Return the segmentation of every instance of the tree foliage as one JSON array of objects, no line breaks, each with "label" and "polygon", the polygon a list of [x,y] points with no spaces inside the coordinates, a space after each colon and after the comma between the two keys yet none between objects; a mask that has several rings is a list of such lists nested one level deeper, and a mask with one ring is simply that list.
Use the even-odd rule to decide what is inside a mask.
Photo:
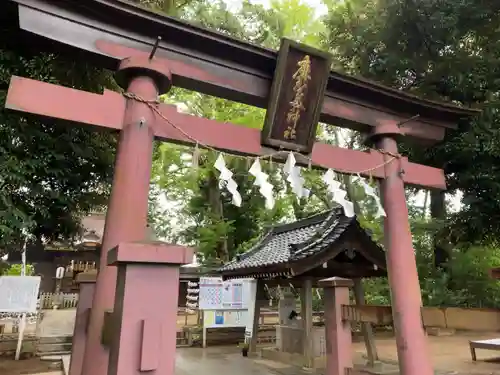
[{"label": "tree foliage", "polygon": [[[343,2],[325,1],[330,13],[322,20],[317,19],[312,8],[299,1],[271,1],[269,10],[245,2],[239,11],[233,12],[231,28],[221,31],[276,49],[282,36],[286,36],[326,49],[334,54],[334,67],[347,73],[365,77],[430,99],[451,101],[459,105],[483,109],[482,115],[472,121],[460,123],[458,131],[449,133],[445,142],[430,149],[414,148],[408,144],[402,148],[413,160],[445,169],[451,193],[459,190],[463,195],[461,208],[455,214],[448,209],[446,195],[408,190],[408,202],[424,302],[430,305],[494,306],[499,290],[495,282],[488,278],[488,268],[498,264],[497,220],[491,221],[498,216],[497,200],[497,132],[498,69],[496,65],[497,10],[493,5],[473,1],[416,2],[397,0],[347,0]],[[214,174],[210,165],[216,155],[204,153],[209,161],[195,171],[185,162],[181,168],[171,168],[172,163],[178,165],[187,150],[176,151],[170,146],[159,146],[171,153],[167,158],[163,155],[156,171],[162,189],[171,200],[178,202],[177,212],[186,229],[177,238],[194,244],[208,257],[230,258],[234,253],[245,249],[257,240],[258,226],[263,227],[270,216],[262,216],[262,206],[247,204],[245,210],[233,209],[223,191],[214,190],[221,199],[215,206],[211,202],[207,187]],[[262,110],[186,92],[182,98],[169,97],[194,114],[254,127],[262,123]],[[321,187],[318,172],[304,171],[310,187],[317,189],[310,200],[299,202],[286,193],[280,194],[279,212],[274,219],[290,220],[302,217],[309,212],[326,208],[331,204]],[[383,242],[381,223],[371,219],[369,206],[359,200],[363,197],[348,177],[343,180],[353,200],[361,202],[363,225],[370,229],[376,239]],[[389,303],[389,289],[385,279],[367,281],[368,300],[373,303]],[[445,243],[448,260],[448,273],[435,268],[432,261],[441,242]],[[322,127],[318,136],[328,142],[340,144],[338,128]],[[246,201],[250,190],[246,179],[238,179]],[[231,170],[244,174],[246,169],[241,163],[231,161]],[[348,133],[348,146],[356,148],[358,137]],[[222,202],[222,209],[214,216],[214,207]],[[246,217],[240,222],[232,219],[243,213]],[[203,20],[203,26],[211,27],[209,17]],[[233,241],[233,237],[244,238],[244,242]],[[221,243],[228,246],[220,253]],[[175,228],[169,227],[168,232],[175,233]]]},{"label": "tree foliage", "polygon": [[[459,124],[459,131],[449,132],[444,143],[426,150],[408,149],[414,160],[445,169],[450,193],[459,189],[463,194],[463,208],[450,218],[452,224],[444,234],[452,243],[491,240],[498,232],[500,180],[499,159],[500,126],[498,113],[500,81],[498,75],[500,71],[496,60],[500,50],[497,42],[499,35],[499,6],[493,3],[471,0],[457,2],[453,1],[349,0],[332,7],[325,21],[328,29],[324,42],[336,56],[337,68],[356,75],[360,75],[427,98],[450,101],[463,106],[482,109],[482,115]],[[435,195],[444,204],[443,196]]]},{"label": "tree foliage", "polygon": [[[288,193],[279,194],[274,210],[269,211],[264,208],[264,200],[253,185],[253,178],[248,173],[250,160],[225,156],[239,186],[239,190],[243,197],[242,208],[234,207],[225,189],[219,187],[218,173],[213,166],[217,153],[203,150],[194,170],[190,157],[192,151],[162,143],[159,147],[159,155],[154,164],[154,179],[169,201],[180,203],[157,213],[155,221],[156,228],[160,228],[163,235],[174,235],[175,239],[196,245],[202,258],[228,261],[238,252],[247,249],[262,234],[266,226],[290,217],[301,218],[324,207],[322,199],[305,200],[298,202]],[[203,4],[204,9],[194,20],[207,27],[274,48],[278,48],[281,37],[286,36],[296,39],[307,39],[310,44],[318,43],[317,35],[322,26],[318,19],[311,17],[313,9],[295,0],[289,0],[282,2],[275,2],[270,10],[245,1],[239,11],[228,14],[226,6],[221,3]],[[263,123],[265,112],[261,109],[183,90],[173,90],[165,99],[191,114],[247,127],[260,128]],[[285,185],[276,164],[262,162],[270,174],[277,192],[283,191]],[[183,219],[172,222],[162,218],[167,212]],[[231,19],[224,29],[220,29],[220,19]],[[309,172],[310,178],[317,177],[318,173]],[[201,3],[197,3],[197,11],[201,9]],[[186,15],[193,14],[186,9]]]},{"label": "tree foliage", "polygon": [[[39,239],[71,238],[79,229],[79,215],[99,206],[106,205],[114,155],[115,138],[109,134],[100,133],[81,127],[71,127],[66,124],[56,124],[49,121],[27,117],[5,111],[0,111],[0,250],[21,242],[23,230]],[[90,91],[99,91],[112,85],[109,74],[78,61],[69,61],[54,55],[41,53],[34,55],[0,46],[0,106],[4,106],[10,76],[15,75]],[[39,98],[46,101],[51,98]]]}]

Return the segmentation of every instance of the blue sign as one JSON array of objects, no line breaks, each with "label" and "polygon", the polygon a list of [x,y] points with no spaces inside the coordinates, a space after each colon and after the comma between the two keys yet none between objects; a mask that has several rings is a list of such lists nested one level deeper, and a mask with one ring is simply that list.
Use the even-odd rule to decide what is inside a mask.
[{"label": "blue sign", "polygon": [[215,314],[215,324],[218,325],[223,325],[224,323],[224,313],[221,311],[216,311]]}]

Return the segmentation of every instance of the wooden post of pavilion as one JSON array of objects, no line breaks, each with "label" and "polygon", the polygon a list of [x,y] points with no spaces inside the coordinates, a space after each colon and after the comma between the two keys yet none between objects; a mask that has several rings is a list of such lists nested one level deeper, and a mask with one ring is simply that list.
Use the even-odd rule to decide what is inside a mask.
[{"label": "wooden post of pavilion", "polygon": [[[369,365],[373,366],[375,362],[379,359],[378,356],[375,340],[371,323],[367,322],[361,322],[361,327],[364,340],[367,352],[367,356]],[[362,279],[357,278],[353,280],[353,287],[356,305],[361,306],[365,304],[365,299],[363,287],[362,283]]]},{"label": "wooden post of pavilion", "polygon": [[262,306],[264,298],[262,297],[265,295],[264,288],[264,284],[262,280],[256,280],[256,288],[254,306],[251,337],[249,344],[249,353],[256,353],[257,351],[258,335],[259,329],[260,313]]},{"label": "wooden post of pavilion", "polygon": [[309,369],[314,367],[314,357],[312,341],[313,331],[313,309],[312,302],[313,298],[312,293],[312,278],[306,278],[303,282],[300,291],[301,310],[302,326],[302,341],[304,361],[304,367]]}]

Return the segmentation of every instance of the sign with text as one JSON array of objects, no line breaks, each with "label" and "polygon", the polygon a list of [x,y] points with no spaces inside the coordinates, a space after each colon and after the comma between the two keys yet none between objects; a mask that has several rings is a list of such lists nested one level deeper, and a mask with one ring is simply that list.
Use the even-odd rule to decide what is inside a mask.
[{"label": "sign with text", "polygon": [[264,127],[260,137],[262,145],[280,149],[306,153],[311,153],[315,139],[317,126],[322,107],[324,95],[330,72],[331,58],[329,54],[283,38],[280,48],[269,99]]},{"label": "sign with text", "polygon": [[32,313],[37,311],[37,301],[41,278],[38,276],[0,276],[0,312],[17,313]]},{"label": "sign with text", "polygon": [[202,277],[199,284],[200,288],[199,295],[199,310],[206,310],[246,309],[248,303],[245,299],[245,292],[247,288],[248,281],[243,279],[239,280],[228,280],[224,281],[220,278],[214,277]]}]

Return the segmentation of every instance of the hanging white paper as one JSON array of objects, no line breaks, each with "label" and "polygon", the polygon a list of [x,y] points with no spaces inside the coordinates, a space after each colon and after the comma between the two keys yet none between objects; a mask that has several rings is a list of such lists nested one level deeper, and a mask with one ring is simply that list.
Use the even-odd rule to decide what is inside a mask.
[{"label": "hanging white paper", "polygon": [[346,198],[347,192],[343,190],[338,190],[334,193],[333,200],[342,206],[344,211],[344,215],[347,217],[353,217],[355,216],[354,207],[353,203]]},{"label": "hanging white paper", "polygon": [[275,204],[275,200],[273,194],[273,185],[270,183],[268,181],[269,176],[262,171],[261,165],[259,159],[256,159],[249,170],[249,173],[253,175],[255,179],[254,185],[259,187],[259,191],[261,195],[265,198],[265,205],[267,209],[273,209]]},{"label": "hanging white paper", "polygon": [[232,178],[233,174],[226,166],[226,164],[222,154],[220,154],[215,162],[214,166],[220,173],[219,180],[220,182],[220,186],[224,186],[231,195],[232,197],[232,202],[235,206],[240,207],[242,202],[242,198],[240,194],[237,189],[238,189],[237,183]]},{"label": "hanging white paper", "polygon": [[377,209],[376,213],[375,214],[375,218],[384,217],[386,217],[386,213],[381,203],[380,198],[377,194],[375,188],[374,188],[367,183],[362,177],[358,175],[358,182],[362,187],[366,195],[372,198],[375,202]]},{"label": "hanging white paper", "polygon": [[324,174],[322,179],[332,197],[333,201],[337,203],[343,207],[344,212],[345,216],[349,217],[353,217],[355,216],[353,203],[346,198],[347,192],[340,187],[341,183],[336,180],[336,176],[332,169],[328,169]]},{"label": "hanging white paper", "polygon": [[300,171],[300,167],[296,167],[296,161],[293,152],[290,152],[285,163],[283,170],[287,177],[287,181],[289,182],[292,192],[296,195],[298,199],[305,198],[309,197],[310,191],[304,188],[305,179],[301,175]]}]

